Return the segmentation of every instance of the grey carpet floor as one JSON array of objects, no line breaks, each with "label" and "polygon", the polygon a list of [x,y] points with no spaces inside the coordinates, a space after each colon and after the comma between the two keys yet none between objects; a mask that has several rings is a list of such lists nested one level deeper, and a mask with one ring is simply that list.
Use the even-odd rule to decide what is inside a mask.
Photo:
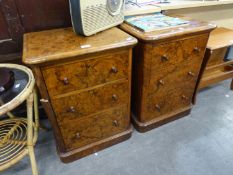
[{"label": "grey carpet floor", "polygon": [[[55,143],[53,135],[51,131],[47,132],[41,131],[39,136],[39,140],[36,146],[36,156],[40,175],[233,175],[233,91],[229,91],[230,81],[225,81],[210,88],[203,90],[198,94],[197,103],[194,107],[190,115],[143,134],[134,131],[131,139],[127,141],[109,148],[97,153],[69,164],[65,164],[61,163],[56,153]],[[29,160],[26,156],[21,162],[0,174],[9,175],[31,175],[31,170]]]}]

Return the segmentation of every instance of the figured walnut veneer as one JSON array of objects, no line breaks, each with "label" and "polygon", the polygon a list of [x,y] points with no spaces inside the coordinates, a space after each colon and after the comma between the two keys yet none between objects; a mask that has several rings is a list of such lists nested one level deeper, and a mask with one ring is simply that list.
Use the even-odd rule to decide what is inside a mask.
[{"label": "figured walnut veneer", "polygon": [[121,25],[122,29],[136,37],[140,40],[139,44],[135,47],[133,55],[133,70],[132,103],[132,120],[135,126],[140,132],[144,132],[159,126],[168,122],[186,115],[190,112],[192,106],[195,100],[195,95],[206,60],[203,59],[210,31],[214,29],[216,25],[190,20],[190,24],[185,26],[151,32],[144,33],[137,29],[125,23]]},{"label": "figured walnut veneer", "polygon": [[[60,65],[44,67],[42,72],[46,83],[48,91],[50,96],[54,96],[66,93],[72,91],[79,90],[106,83],[120,79],[124,79],[128,77],[129,58],[128,60],[129,52],[125,50],[113,55],[110,54],[93,57],[90,59],[77,62],[64,63]],[[54,82],[53,83],[48,82]]]},{"label": "figured walnut veneer", "polygon": [[91,114],[123,104],[128,101],[129,93],[128,88],[129,90],[129,84],[127,80],[124,80],[124,82],[102,85],[101,87],[89,89],[85,91],[79,93],[75,93],[71,95],[68,96],[55,99],[51,99],[52,104],[54,108],[54,110],[57,115],[58,121],[59,119],[70,118],[75,117],[76,118],[90,115]]},{"label": "figured walnut veneer", "polygon": [[70,27],[66,29],[60,29],[31,33],[24,35],[24,48],[23,59],[24,63],[29,64],[33,69],[42,98],[41,101],[52,124],[56,138],[58,150],[60,157],[63,162],[70,162],[125,140],[131,136],[130,113],[131,77],[132,47],[137,43],[136,39],[117,28],[113,28],[90,37],[76,36]]},{"label": "figured walnut veneer", "polygon": [[119,29],[113,28],[89,37],[81,36],[76,36],[72,28],[61,28],[63,29],[49,30],[40,32],[36,32],[30,33],[24,35],[23,60],[24,64],[35,64],[46,63],[50,61],[57,61],[66,58],[74,57],[91,53],[95,53],[108,50],[113,49],[119,48],[135,44],[136,40],[126,33],[123,32],[119,32]]},{"label": "figured walnut veneer", "polygon": [[126,117],[128,112],[127,110],[128,106],[124,105],[126,106],[121,106],[117,108],[110,110],[91,116],[79,118],[77,117],[69,118],[65,118],[64,121],[58,123],[61,128],[62,135],[64,136],[64,141],[66,145],[68,150],[72,150],[74,148],[80,148],[96,142],[112,136],[114,135],[122,132],[128,130],[129,126],[128,124],[129,122],[129,117]]}]

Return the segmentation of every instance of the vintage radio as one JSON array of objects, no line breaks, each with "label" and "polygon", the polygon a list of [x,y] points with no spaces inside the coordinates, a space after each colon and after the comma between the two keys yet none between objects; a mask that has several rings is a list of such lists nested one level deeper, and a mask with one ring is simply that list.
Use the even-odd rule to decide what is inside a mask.
[{"label": "vintage radio", "polygon": [[71,19],[75,33],[87,36],[89,36],[96,33],[115,26],[121,24],[124,20],[124,16],[123,12],[124,6],[124,0],[69,0],[70,4]]}]

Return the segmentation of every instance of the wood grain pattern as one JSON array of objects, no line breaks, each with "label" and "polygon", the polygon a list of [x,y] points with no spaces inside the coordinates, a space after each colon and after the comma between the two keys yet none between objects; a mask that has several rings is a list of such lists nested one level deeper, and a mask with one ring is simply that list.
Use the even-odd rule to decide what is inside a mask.
[{"label": "wood grain pattern", "polygon": [[[20,15],[14,0],[2,0],[0,4],[0,26],[1,30],[0,39],[0,55],[6,55],[12,59],[12,53],[20,52],[22,48],[22,36],[25,31],[22,23],[20,19]],[[2,58],[0,58],[0,62],[3,62]],[[10,58],[6,60],[9,62]]]},{"label": "wood grain pattern", "polygon": [[224,59],[228,50],[229,46],[233,45],[233,30],[228,29],[224,28],[217,28],[210,34],[210,38],[207,45],[207,50],[205,56],[207,60],[208,60],[207,65],[202,78],[199,88],[201,89],[227,79],[232,78],[233,78],[233,73],[232,62],[230,61],[225,61]]},{"label": "wood grain pattern", "polygon": [[51,97],[73,91],[83,89],[117,80],[122,79],[128,78],[129,57],[128,49],[114,55],[110,54],[102,54],[97,57],[91,57],[87,60],[78,61],[67,64],[67,63],[59,65],[53,66],[43,67],[43,74],[45,81],[47,85],[47,88]]},{"label": "wood grain pattern", "polygon": [[161,126],[168,123],[186,116],[190,114],[192,107],[193,106],[189,106],[189,107],[184,108],[174,111],[168,114],[162,115],[161,115],[158,117],[146,122],[140,122],[136,116],[132,115],[132,122],[135,127],[138,131],[143,133],[146,132],[147,132],[153,129]]},{"label": "wood grain pattern", "polygon": [[105,110],[112,107],[126,103],[127,103],[129,94],[128,89],[129,83],[128,85],[128,80],[124,80],[124,81],[120,83],[116,83],[99,87],[100,88],[95,88],[80,93],[76,93],[67,97],[60,98],[56,99],[52,99],[52,105],[54,110],[57,117],[58,122],[59,122],[67,118],[81,118],[81,117],[90,115],[99,111]]},{"label": "wood grain pattern", "polygon": [[171,90],[173,91],[169,91],[166,93],[160,93],[162,94],[156,93],[148,94],[146,100],[145,98],[146,104],[146,105],[141,107],[143,108],[142,109],[141,118],[138,118],[140,122],[146,122],[162,116],[163,115],[168,115],[174,111],[177,111],[182,109],[186,107],[190,107],[192,105],[193,89],[185,87],[183,88],[179,88]]},{"label": "wood grain pattern", "polygon": [[233,30],[221,27],[219,27],[217,28],[211,32],[208,43],[207,48],[211,50],[216,50],[220,48],[228,47],[232,45],[233,45]]},{"label": "wood grain pattern", "polygon": [[209,50],[208,48],[206,49],[210,51],[209,59],[206,69],[207,73],[209,69],[211,69],[212,66],[215,66],[224,62],[224,60],[228,47],[222,47],[224,48],[220,48],[213,50]]},{"label": "wood grain pattern", "polygon": [[0,40],[4,40],[9,38],[10,36],[9,32],[7,26],[8,28],[7,24],[6,17],[5,19],[4,12],[3,14],[1,10],[0,12],[0,28],[1,26]]},{"label": "wood grain pattern", "polygon": [[133,131],[133,129],[131,125],[130,126],[127,130],[126,130],[114,135],[110,137],[105,138],[87,145],[78,149],[74,149],[69,151],[63,152],[58,149],[58,153],[62,162],[65,163],[69,163],[86,156],[97,152],[114,145],[122,142],[130,138]]},{"label": "wood grain pattern", "polygon": [[[150,77],[149,83],[144,82],[146,85],[142,89],[142,101],[141,112],[138,116],[138,120],[141,122],[146,122],[162,115],[171,113],[176,110],[179,110],[185,107],[191,106],[193,98],[194,92],[201,67],[202,61],[204,54],[205,48],[208,38],[208,34],[204,34],[186,39],[180,40],[173,42],[154,46],[151,54],[152,56],[151,60],[152,64],[148,63],[150,66],[151,71],[144,72],[144,77]],[[169,59],[164,61],[160,58],[165,54]],[[200,51],[193,51],[197,47]],[[174,52],[174,50],[179,50],[178,52]],[[144,58],[150,58],[149,56]],[[179,60],[176,63],[175,60]]]},{"label": "wood grain pattern", "polygon": [[233,65],[232,67],[233,61],[229,61],[221,64],[216,65],[215,68],[213,65],[210,70],[209,68],[207,72],[206,70],[205,73],[202,79],[201,83],[199,87],[200,89],[217,83],[233,77]]},{"label": "wood grain pattern", "polygon": [[80,36],[76,36],[71,27],[65,29],[58,29],[39,32],[30,33],[24,35],[24,43],[23,62],[26,64],[36,64],[43,63],[56,60],[60,60],[65,58],[83,55],[85,54],[94,53],[102,51],[124,47],[129,47],[136,44],[137,40],[124,32],[117,28],[113,28],[89,37]]},{"label": "wood grain pattern", "polygon": [[164,30],[158,30],[151,32],[143,32],[126,23],[124,23],[121,25],[121,29],[122,29],[127,32],[128,32],[133,36],[134,36],[140,40],[145,42],[162,42],[169,39],[174,39],[179,38],[183,36],[190,36],[194,34],[199,34],[208,31],[210,32],[211,31],[216,27],[216,24],[212,24],[207,22],[188,19],[186,17],[182,17],[180,18],[186,19],[190,21],[189,25],[187,25],[180,27],[169,28]]},{"label": "wood grain pattern", "polygon": [[198,86],[203,67],[204,60],[203,59],[210,31],[214,29],[216,25],[191,20],[191,24],[181,28],[183,29],[175,28],[167,30],[161,30],[152,32],[144,33],[126,24],[121,25],[122,29],[137,37],[140,41],[139,45],[134,49],[133,62],[133,83],[132,108],[133,122],[137,130],[144,132],[159,126],[189,113],[195,100],[196,90]]},{"label": "wood grain pattern", "polygon": [[26,32],[30,32],[37,31],[45,30],[64,27],[68,27],[72,25],[71,22],[69,7],[69,1],[63,0],[22,0],[24,1],[18,0],[14,0],[18,10],[21,18],[20,18],[24,26]]},{"label": "wood grain pattern", "polygon": [[[152,59],[152,64],[150,74],[151,78],[150,79],[150,86],[149,88],[151,92],[163,93],[171,91],[173,89],[179,88],[181,87],[195,89],[196,83],[202,63],[202,59],[204,55],[206,43],[208,39],[208,34],[197,36],[196,37],[183,40],[178,40],[178,41],[165,44],[158,45],[155,47],[153,47],[152,54],[153,58]],[[168,60],[163,60],[163,56],[166,56]],[[195,50],[197,47],[198,51]]]},{"label": "wood grain pattern", "polygon": [[36,83],[39,90],[40,96],[41,94],[41,98],[40,100],[46,113],[51,124],[53,128],[53,130],[57,144],[60,150],[61,151],[65,151],[65,147],[64,142],[62,138],[60,129],[58,126],[58,125],[55,114],[54,113],[52,106],[49,101],[50,101],[50,99],[42,73],[40,67],[32,66],[34,67],[31,67],[33,71],[33,73],[35,77]]},{"label": "wood grain pattern", "polygon": [[204,35],[197,36],[195,37],[191,37],[187,39],[181,39],[176,41],[170,42],[166,42],[162,44],[158,45],[159,44],[154,44],[152,52],[152,60],[153,70],[160,71],[158,70],[162,69],[166,68],[170,66],[182,64],[185,60],[192,62],[195,61],[200,62],[200,59],[202,59],[205,51],[206,44],[206,40],[208,40],[208,34],[204,34]]},{"label": "wood grain pattern", "polygon": [[201,66],[201,61],[188,60],[181,63],[182,64],[172,66],[157,73],[151,74],[151,78],[149,86],[144,89],[144,94],[143,98],[144,104],[141,108],[141,113],[139,116],[138,121],[145,122],[153,119],[154,118],[162,116],[160,115],[168,114],[176,110],[182,109],[182,108],[191,106],[193,97],[193,95],[196,84]]},{"label": "wood grain pattern", "polygon": [[167,69],[164,69],[160,72],[152,72],[150,82],[148,89],[148,93],[166,94],[166,93],[178,88],[190,89],[194,89],[196,85],[196,83],[200,69],[201,65],[201,61],[195,61],[190,60],[186,61],[181,63],[181,64],[168,67]]},{"label": "wood grain pattern", "polygon": [[3,2],[2,0],[0,5],[4,15],[7,23],[8,25],[8,30],[12,39],[18,42],[22,39],[21,37],[24,32],[24,28],[20,20],[20,18],[18,10],[14,0],[4,0]]},{"label": "wood grain pattern", "polygon": [[24,46],[24,62],[29,63],[36,73],[38,87],[43,98],[41,101],[44,105],[47,114],[52,124],[56,137],[59,155],[62,161],[66,163],[73,161],[127,139],[131,136],[132,130],[130,126],[130,108],[131,84],[132,47],[136,44],[137,40],[119,29],[114,28],[91,37],[75,36],[70,29],[63,29],[27,34]]},{"label": "wood grain pattern", "polygon": [[125,106],[104,112],[100,113],[96,115],[83,118],[67,118],[61,122],[59,122],[59,123],[64,140],[67,150],[71,150],[75,148],[76,149],[98,141],[114,135],[124,131],[128,129],[129,127],[129,117],[127,114],[127,105]]}]

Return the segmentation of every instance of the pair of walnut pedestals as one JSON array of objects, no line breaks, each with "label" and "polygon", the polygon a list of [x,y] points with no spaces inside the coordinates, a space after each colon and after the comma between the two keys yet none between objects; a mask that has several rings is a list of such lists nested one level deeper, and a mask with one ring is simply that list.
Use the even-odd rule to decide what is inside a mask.
[{"label": "pair of walnut pedestals", "polygon": [[[132,49],[137,43],[137,39],[117,28],[113,28],[90,37],[75,36],[71,28],[45,31],[26,34],[24,40],[23,62],[31,66],[35,75],[38,87],[42,98],[41,101],[52,124],[54,131],[58,150],[60,157],[63,162],[69,162],[85,156],[127,139],[131,136],[132,131],[130,121],[131,112],[134,115],[133,120],[136,127],[141,131],[145,131],[150,129],[181,114],[186,114],[190,109],[199,80],[202,68],[203,57],[209,33],[214,27],[206,23],[194,22],[182,29],[165,30],[160,33],[150,33],[144,34],[125,24],[121,26],[123,30],[138,38],[140,41],[134,50],[133,63],[133,72],[132,70]],[[133,92],[131,97],[131,82],[133,83],[132,88]],[[133,74],[133,81],[131,81],[131,71]],[[132,98],[132,112],[131,109],[131,100]],[[146,39],[141,38],[142,34]]]}]

